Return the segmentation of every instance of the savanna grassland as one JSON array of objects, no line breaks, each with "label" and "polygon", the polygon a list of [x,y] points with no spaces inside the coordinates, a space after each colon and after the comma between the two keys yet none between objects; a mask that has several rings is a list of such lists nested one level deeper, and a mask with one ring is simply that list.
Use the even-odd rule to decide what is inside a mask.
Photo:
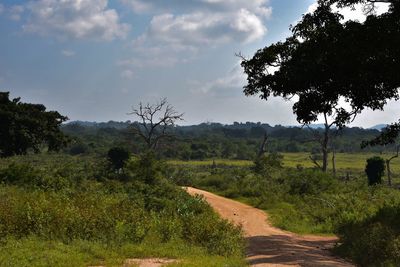
[{"label": "savanna grassland", "polygon": [[[18,156],[0,160],[0,266],[85,266],[94,265],[121,266],[127,258],[163,257],[180,260],[174,266],[243,266],[243,242],[240,229],[219,218],[209,206],[200,198],[191,197],[180,188],[167,179],[162,171],[165,167],[156,161],[148,168],[139,165],[139,158],[132,158],[122,173],[116,172],[109,168],[107,161],[100,157],[88,156],[71,156],[53,153],[40,155]],[[145,180],[143,176],[143,169],[151,173],[151,179]]]},{"label": "savanna grassland", "polygon": [[[386,152],[378,153],[369,152],[365,153],[336,153],[336,163],[338,172],[362,173],[364,172],[366,160],[371,157],[378,155],[384,158],[389,158],[396,154],[394,153]],[[220,166],[227,165],[225,166],[246,167],[250,167],[254,165],[254,161],[250,160],[214,159],[210,159],[206,160],[192,160],[188,161],[178,160],[169,160],[168,163],[179,166],[179,165],[188,166],[211,166],[214,162]],[[284,167],[294,168],[300,166],[307,168],[312,168],[316,165],[309,159],[310,153],[302,152],[292,153],[284,152],[280,153],[283,157],[282,163]],[[395,174],[400,172],[400,159],[394,159],[392,162],[391,169]]]},{"label": "savanna grassland", "polygon": [[[175,182],[182,184],[189,185],[213,192],[226,197],[235,199],[267,211],[273,224],[282,229],[302,234],[337,235],[340,239],[339,245],[335,248],[335,252],[362,266],[397,266],[399,262],[399,251],[397,246],[400,232],[398,225],[400,205],[400,192],[396,188],[400,181],[398,176],[399,164],[395,159],[392,163],[395,187],[387,187],[385,179],[382,185],[368,186],[367,178],[364,171],[365,167],[365,160],[373,154],[337,154],[337,174],[335,178],[330,172],[324,173],[312,167],[312,163],[305,153],[289,153],[275,154],[271,153],[261,162],[216,160],[189,162],[171,161],[182,173],[182,179]],[[389,155],[380,155],[384,157]]]}]

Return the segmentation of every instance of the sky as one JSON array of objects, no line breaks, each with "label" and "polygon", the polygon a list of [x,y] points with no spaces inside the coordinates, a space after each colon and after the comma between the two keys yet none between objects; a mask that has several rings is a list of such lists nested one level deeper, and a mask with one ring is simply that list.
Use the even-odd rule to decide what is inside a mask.
[{"label": "sky", "polygon": [[[316,0],[70,0],[36,0],[32,1],[0,0],[0,91],[10,91],[12,97],[21,97],[22,102],[42,103],[50,110],[56,110],[73,120],[96,121],[124,121],[137,119],[128,114],[139,102],[154,103],[165,96],[178,112],[184,112],[184,120],[181,124],[196,124],[204,122],[230,123],[247,121],[286,125],[297,125],[296,119],[292,111],[292,103],[274,97],[266,101],[255,97],[246,97],[242,92],[247,79],[243,73],[237,53],[250,57],[259,49],[290,36],[289,26],[299,20],[303,14],[313,10]],[[391,101],[383,112],[365,111],[351,124],[364,127],[396,121],[400,113],[400,105]],[[345,12],[347,19],[362,19],[363,13],[359,10]]]}]

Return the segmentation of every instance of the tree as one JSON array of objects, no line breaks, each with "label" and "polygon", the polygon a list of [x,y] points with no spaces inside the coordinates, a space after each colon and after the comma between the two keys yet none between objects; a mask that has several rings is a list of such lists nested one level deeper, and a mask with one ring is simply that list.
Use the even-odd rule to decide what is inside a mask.
[{"label": "tree", "polygon": [[175,125],[175,122],[179,120],[183,120],[183,113],[179,113],[167,102],[166,97],[155,104],[151,104],[147,103],[146,105],[140,103],[138,108],[134,108],[130,115],[136,115],[140,121],[133,123],[132,128],[135,134],[141,137],[149,150],[155,150],[162,139],[165,139],[172,136],[171,131]]},{"label": "tree", "polygon": [[109,150],[107,154],[108,158],[109,161],[114,169],[115,170],[121,170],[124,166],[127,160],[129,159],[130,155],[129,151],[126,150],[126,149],[119,147],[114,147]]},{"label": "tree", "polygon": [[39,104],[21,103],[19,98],[9,100],[9,92],[0,92],[0,157],[10,157],[8,156],[26,154],[30,148],[36,153],[40,152],[42,146],[47,145],[49,151],[57,151],[68,144],[69,139],[60,129],[60,125],[68,118],[55,111],[46,111],[46,106]]},{"label": "tree", "polygon": [[[332,11],[330,1],[324,1],[320,0],[318,8],[314,13],[306,14],[298,24],[291,28],[292,34],[286,41],[273,44],[257,51],[251,59],[242,58],[242,66],[247,76],[248,83],[244,88],[244,92],[247,96],[259,94],[261,98],[267,100],[271,95],[294,101],[293,110],[299,122],[306,126],[322,117],[324,122],[324,128],[322,134],[318,139],[322,150],[322,170],[327,171],[330,133],[331,128],[335,126],[340,129],[350,122],[364,109],[368,107],[374,110],[383,108],[388,98],[398,98],[398,89],[397,79],[394,75],[395,70],[385,73],[378,70],[379,66],[369,64],[368,57],[352,57],[361,46],[366,53],[372,51],[371,42],[365,34],[358,30],[361,24],[356,22],[341,23],[343,16],[336,12]],[[347,108],[343,108],[342,102],[347,104]],[[375,73],[379,73],[380,77],[374,77]],[[374,39],[370,35],[369,39]]]},{"label": "tree", "polygon": [[[364,148],[368,146],[376,146],[380,145],[382,146],[391,145],[397,143],[399,135],[400,135],[400,123],[393,123],[382,130],[381,134],[379,135],[375,138],[371,140],[362,142],[361,147]],[[392,184],[392,173],[390,165],[392,160],[399,157],[400,144],[396,144],[396,154],[385,160],[386,165],[386,169],[388,181],[388,185],[391,186]]]},{"label": "tree", "polygon": [[[397,72],[400,68],[400,0],[330,0],[329,4],[336,4],[340,7],[353,6],[356,4],[363,4],[365,12],[368,16],[364,23],[354,22],[348,22],[347,32],[347,36],[350,36],[356,49],[350,49],[348,54],[350,59],[354,59],[359,67],[349,74],[349,81],[354,83],[361,84],[365,87],[374,89],[380,94],[388,99],[391,98],[398,100],[398,90],[400,87],[400,77]],[[396,139],[400,132],[400,123],[395,123],[390,126],[379,136],[370,143],[370,145],[383,144],[388,144],[388,141]],[[368,94],[361,90],[353,92],[353,99],[361,103],[370,100]],[[390,4],[389,11],[379,16],[374,12],[376,3],[385,3]],[[356,64],[351,65],[356,66]]]},{"label": "tree", "polygon": [[268,99],[271,95],[280,96],[287,100],[291,99],[296,101],[292,109],[297,116],[297,120],[302,124],[307,125],[318,120],[318,116],[322,115],[324,119],[324,129],[322,137],[317,130],[316,132],[323,156],[321,169],[326,172],[328,163],[328,154],[329,132],[330,128],[335,125],[342,126],[358,113],[359,109],[355,107],[350,113],[345,110],[338,104],[342,94],[337,91],[331,74],[334,67],[329,63],[338,61],[334,59],[335,41],[334,36],[344,28],[340,23],[341,16],[331,12],[327,5],[312,14],[307,14],[299,24],[292,28],[293,35],[284,42],[278,42],[258,51],[251,60],[243,59],[242,65],[247,76],[248,83],[244,89],[246,95],[260,94],[261,98]]},{"label": "tree", "polygon": [[381,184],[382,182],[382,175],[383,177],[385,167],[384,166],[384,161],[382,158],[378,157],[373,157],[368,159],[367,158],[367,163],[365,171],[367,175],[368,179],[369,185],[374,185]]}]

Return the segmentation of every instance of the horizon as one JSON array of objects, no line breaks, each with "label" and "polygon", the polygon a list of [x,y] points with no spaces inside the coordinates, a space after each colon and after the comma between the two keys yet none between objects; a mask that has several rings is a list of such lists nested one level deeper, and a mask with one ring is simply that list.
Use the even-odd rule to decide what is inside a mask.
[{"label": "horizon", "polygon": [[[235,121],[233,122],[229,122],[225,123],[221,122],[202,122],[195,124],[182,124],[176,123],[175,126],[184,127],[197,126],[203,124],[220,124],[224,126],[228,126],[233,125],[236,123],[241,124],[248,124],[246,123],[256,124],[260,123],[262,125],[268,125],[272,127],[280,126],[289,128],[292,127],[300,127],[300,128],[304,125],[300,124],[294,125],[275,124],[271,124],[267,122],[251,121]],[[93,123],[100,124],[104,123],[104,124],[112,122],[119,123],[132,123],[137,122],[136,120],[116,121],[118,120],[100,121],[93,121],[73,120],[69,120],[61,124],[65,125],[73,123]],[[360,128],[368,130],[368,129],[372,129],[375,127],[383,127],[390,124],[391,123],[377,123],[379,124],[372,125],[368,127],[358,126],[356,125],[346,126],[346,128]],[[322,125],[324,124],[318,123],[311,123],[310,125],[313,126]]]}]

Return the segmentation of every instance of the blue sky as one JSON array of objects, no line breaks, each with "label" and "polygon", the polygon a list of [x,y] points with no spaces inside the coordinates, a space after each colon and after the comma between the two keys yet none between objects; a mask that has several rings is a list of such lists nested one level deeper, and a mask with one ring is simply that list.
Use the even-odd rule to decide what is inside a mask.
[{"label": "blue sky", "polygon": [[[207,121],[229,123],[236,121],[259,121],[274,124],[292,125],[296,123],[290,103],[277,99],[271,99],[267,102],[254,97],[246,98],[242,92],[245,79],[235,53],[239,52],[250,57],[256,50],[286,37],[289,33],[288,26],[296,22],[314,4],[315,0],[112,0],[46,0],[22,1],[0,0],[0,91],[11,91],[12,98],[20,96],[24,102],[44,103],[49,109],[57,110],[74,120],[106,121],[135,119],[126,114],[140,102],[155,102],[164,96],[180,112],[185,112],[185,124],[193,124]],[[389,103],[386,112],[365,112],[353,124],[364,126],[395,121],[399,113],[396,103]]]}]

